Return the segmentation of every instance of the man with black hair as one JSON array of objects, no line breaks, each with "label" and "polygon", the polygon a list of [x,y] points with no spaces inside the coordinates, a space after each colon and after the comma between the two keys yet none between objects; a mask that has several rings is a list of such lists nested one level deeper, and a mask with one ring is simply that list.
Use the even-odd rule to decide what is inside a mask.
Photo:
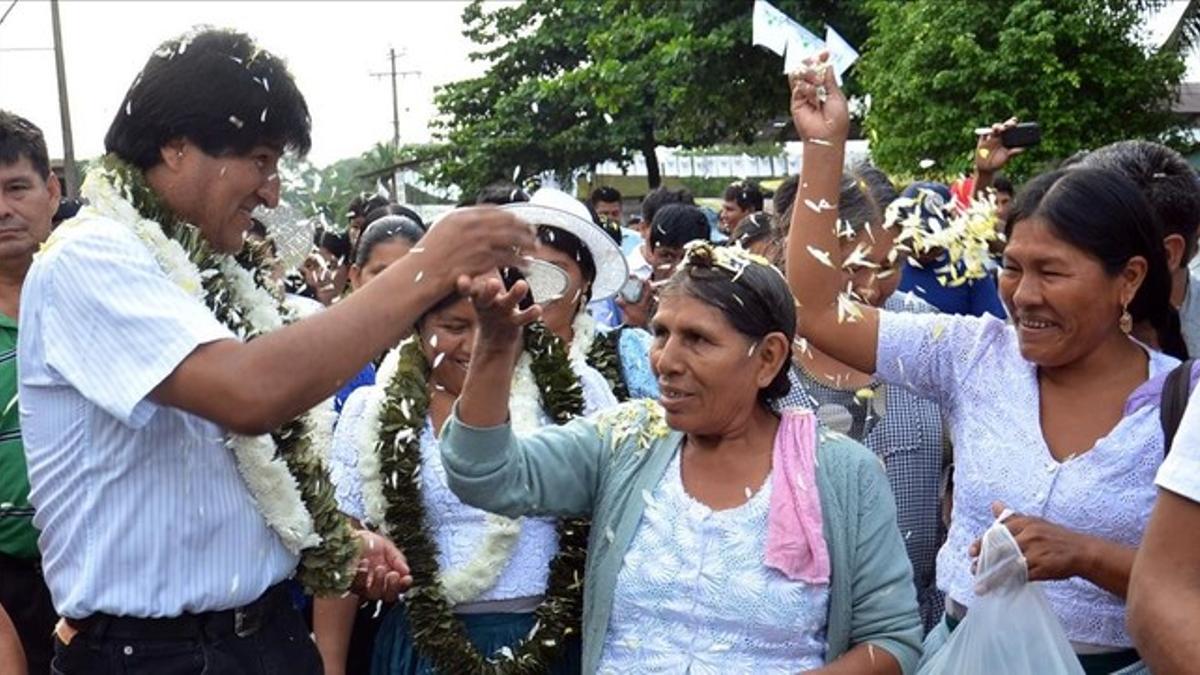
[{"label": "man with black hair", "polygon": [[[1178,152],[1161,144],[1140,140],[1127,140],[1104,146],[1084,156],[1075,166],[1082,168],[1098,168],[1112,170],[1122,174],[1136,183],[1157,217],[1164,234],[1163,243],[1172,280],[1171,303],[1178,311],[1182,332],[1190,355],[1200,355],[1200,271],[1190,271],[1188,263],[1196,256],[1198,234],[1200,230],[1200,176]],[[1156,332],[1146,327],[1135,327],[1135,335],[1152,336]]]},{"label": "man with black hair", "polygon": [[665,279],[671,276],[683,258],[685,246],[690,242],[698,240],[708,241],[710,232],[707,219],[698,207],[685,204],[669,204],[657,211],[649,233],[649,241],[653,268],[652,279],[656,281]]},{"label": "man with black hair", "polygon": [[390,203],[390,199],[386,195],[377,194],[361,193],[350,202],[347,211],[348,220],[346,232],[351,248],[352,253],[357,250],[358,240],[366,223],[366,215],[376,208]]},{"label": "man with black hair", "polygon": [[51,170],[43,134],[35,125],[20,117],[0,110],[0,406],[0,520],[0,605],[10,616],[20,638],[31,673],[49,673],[52,648],[50,634],[57,617],[43,576],[29,493],[30,489],[19,420],[17,354],[19,308],[25,279],[35,253],[50,234],[52,218],[59,206],[60,185]]},{"label": "man with black hair", "polygon": [[519,186],[510,181],[496,181],[485,186],[477,193],[473,203],[477,205],[494,205],[499,206],[519,202],[526,202],[530,200],[529,194]]},{"label": "man with black hair", "polygon": [[375,356],[398,343],[421,313],[477,276],[514,263],[535,244],[531,227],[496,209],[466,209],[446,215],[423,241],[423,253],[403,258],[343,302],[285,327],[278,301],[262,283],[263,266],[239,258],[255,207],[275,207],[279,198],[278,162],[285,151],[306,152],[311,142],[308,107],[282,61],[236,31],[202,29],[166,42],[155,51],[129,89],[106,136],[107,155],[90,170],[81,190],[90,205],[55,231],[31,267],[23,291],[18,356],[21,418],[46,579],[59,616],[54,667],[58,673],[270,673],[319,674],[321,660],[283,582],[294,575],[317,594],[337,594],[351,587],[362,596],[394,598],[408,584],[406,563],[394,544],[377,535],[351,529],[336,507],[323,463],[328,417],[310,413]]},{"label": "man with black hair", "polygon": [[622,225],[622,195],[618,190],[610,186],[601,186],[593,190],[589,200],[590,204],[600,218],[608,220],[618,225]]},{"label": "man with black hair", "polygon": [[750,215],[763,210],[765,198],[760,186],[751,181],[744,180],[735,182],[726,188],[723,195],[723,203],[719,215],[720,232],[730,236],[741,220]]},{"label": "man with black hair", "polygon": [[679,204],[694,205],[693,195],[686,188],[672,189],[664,187],[658,187],[647,194],[642,203],[641,226],[639,233],[642,238],[642,244],[631,253],[626,256],[631,275],[644,280],[649,280],[653,273],[652,252],[650,241],[650,232],[651,224],[659,209],[670,204]]}]

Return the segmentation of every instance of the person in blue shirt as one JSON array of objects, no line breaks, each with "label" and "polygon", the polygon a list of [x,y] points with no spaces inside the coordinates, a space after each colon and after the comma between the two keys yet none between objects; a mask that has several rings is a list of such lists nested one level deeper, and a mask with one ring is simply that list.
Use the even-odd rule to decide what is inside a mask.
[{"label": "person in blue shirt", "polygon": [[[968,281],[958,286],[943,285],[938,270],[947,265],[947,257],[944,251],[933,251],[926,255],[906,262],[902,270],[899,290],[910,293],[930,304],[943,313],[978,316],[990,314],[999,318],[1006,318],[1006,313],[1000,300],[995,280],[990,276]],[[917,199],[922,222],[932,219],[946,225],[952,204],[951,192],[945,184],[931,182],[922,182],[911,185],[901,194],[901,198]]]}]

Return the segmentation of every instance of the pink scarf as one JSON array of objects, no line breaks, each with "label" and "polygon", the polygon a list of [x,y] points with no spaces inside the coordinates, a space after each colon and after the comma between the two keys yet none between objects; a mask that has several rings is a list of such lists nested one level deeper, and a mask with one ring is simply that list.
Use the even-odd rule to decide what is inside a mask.
[{"label": "pink scarf", "polygon": [[822,530],[822,510],[816,480],[817,423],[813,412],[804,410],[788,410],[783,413],[773,449],[772,490],[769,507],[765,560],[766,565],[781,572],[790,579],[816,584],[829,583],[830,563],[827,545]]}]

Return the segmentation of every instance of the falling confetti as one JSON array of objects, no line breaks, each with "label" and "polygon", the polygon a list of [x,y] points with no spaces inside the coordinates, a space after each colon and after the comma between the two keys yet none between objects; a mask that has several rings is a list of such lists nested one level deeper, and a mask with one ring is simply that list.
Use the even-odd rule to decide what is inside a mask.
[{"label": "falling confetti", "polygon": [[423,270],[417,273],[414,280],[414,283],[420,283],[422,279],[424,274]]},{"label": "falling confetti", "polygon": [[820,213],[827,210],[834,210],[836,207],[823,198],[818,202],[814,202],[810,199],[805,199],[804,202],[809,209],[817,213]]},{"label": "falling confetti", "polygon": [[609,113],[605,113],[603,117],[604,117],[605,122],[610,125],[613,124],[613,117]]},{"label": "falling confetti", "polygon": [[261,123],[265,123],[267,118],[268,112],[268,108],[264,107],[261,113],[260,117],[260,121]]},{"label": "falling confetti", "polygon": [[857,302],[853,299],[849,293],[840,293],[837,300],[837,314],[839,323],[854,322],[862,319],[862,311]]},{"label": "falling confetti", "polygon": [[918,165],[921,169],[926,170],[931,168],[937,163],[932,159],[925,158],[921,160]]},{"label": "falling confetti", "polygon": [[238,129],[243,128],[244,124],[242,120],[232,114],[228,119],[230,123]]},{"label": "falling confetti", "polygon": [[817,260],[828,267],[836,269],[836,268],[832,261],[829,253],[821,249],[808,245],[807,248],[808,252]]}]

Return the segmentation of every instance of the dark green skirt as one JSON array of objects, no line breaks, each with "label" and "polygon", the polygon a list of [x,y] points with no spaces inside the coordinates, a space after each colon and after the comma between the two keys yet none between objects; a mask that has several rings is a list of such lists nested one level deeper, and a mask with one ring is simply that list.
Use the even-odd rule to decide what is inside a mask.
[{"label": "dark green skirt", "polygon": [[[406,609],[402,603],[393,607],[386,616],[376,638],[371,670],[372,675],[439,675],[430,662],[419,654],[412,639]],[[462,623],[473,646],[483,655],[492,654],[504,647],[514,647],[530,633],[535,621],[533,613],[499,613],[495,614],[469,614],[455,615]],[[554,675],[578,675],[581,671],[581,647],[578,639],[572,639],[565,647],[557,662],[547,671]]]}]

